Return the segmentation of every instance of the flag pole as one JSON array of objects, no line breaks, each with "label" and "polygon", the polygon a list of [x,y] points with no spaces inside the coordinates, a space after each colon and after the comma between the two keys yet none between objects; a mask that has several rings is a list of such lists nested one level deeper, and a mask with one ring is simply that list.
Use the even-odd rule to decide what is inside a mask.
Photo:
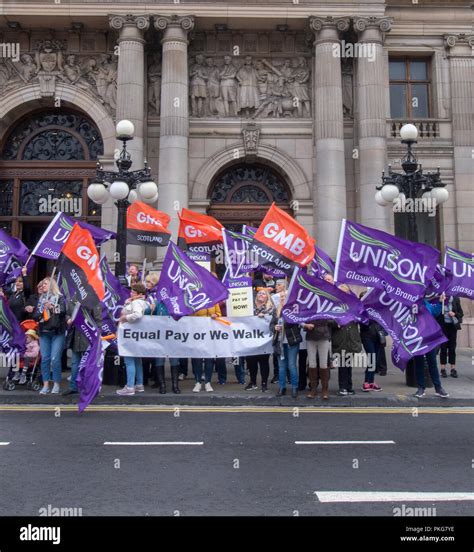
[{"label": "flag pole", "polygon": [[147,258],[144,258],[142,269],[142,276],[141,280],[143,284],[145,282],[145,278],[146,262]]}]

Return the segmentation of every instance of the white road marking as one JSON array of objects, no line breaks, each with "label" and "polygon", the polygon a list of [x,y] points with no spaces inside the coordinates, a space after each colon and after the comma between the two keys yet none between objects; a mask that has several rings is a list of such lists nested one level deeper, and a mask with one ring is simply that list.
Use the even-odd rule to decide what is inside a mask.
[{"label": "white road marking", "polygon": [[185,442],[178,441],[174,442],[104,442],[104,445],[108,445],[131,446],[166,446],[171,445],[186,446],[190,446],[203,445],[205,442]]},{"label": "white road marking", "polygon": [[314,493],[321,503],[362,502],[423,502],[446,501],[474,501],[474,493],[470,492],[381,492],[371,491],[367,492],[359,491],[315,491]]},{"label": "white road marking", "polygon": [[355,444],[395,444],[395,442],[391,440],[384,441],[295,441],[295,445],[343,445],[350,444],[348,445]]},{"label": "white road marking", "polygon": [[0,442],[0,446],[6,446],[10,444],[10,442]]}]

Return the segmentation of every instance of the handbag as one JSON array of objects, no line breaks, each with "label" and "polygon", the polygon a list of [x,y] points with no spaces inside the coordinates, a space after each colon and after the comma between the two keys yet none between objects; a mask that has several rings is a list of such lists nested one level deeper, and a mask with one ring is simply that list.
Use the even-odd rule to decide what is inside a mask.
[{"label": "handbag", "polygon": [[381,346],[386,346],[387,341],[386,340],[386,335],[384,331],[382,330],[378,330],[379,342]]}]

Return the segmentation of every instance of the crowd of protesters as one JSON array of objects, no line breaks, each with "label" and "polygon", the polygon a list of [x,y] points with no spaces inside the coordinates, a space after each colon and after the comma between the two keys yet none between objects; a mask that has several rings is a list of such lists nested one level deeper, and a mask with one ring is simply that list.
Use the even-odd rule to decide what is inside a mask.
[{"label": "crowd of protesters", "polygon": [[[364,358],[364,381],[360,383],[362,392],[377,392],[383,390],[375,381],[375,375],[384,376],[387,372],[385,350],[386,334],[378,324],[372,321],[367,325],[351,323],[342,327],[334,321],[314,320],[304,324],[290,324],[283,319],[282,312],[287,296],[287,280],[256,273],[253,278],[254,294],[254,315],[267,319],[273,338],[273,355],[263,354],[234,359],[235,378],[247,391],[258,390],[258,374],[260,370],[260,388],[263,393],[268,391],[271,363],[273,367],[272,384],[278,383],[277,396],[285,396],[289,385],[292,398],[309,387],[308,399],[317,397],[320,382],[322,399],[328,399],[331,368],[338,368],[338,396],[355,395],[351,370]],[[24,272],[8,290],[0,291],[7,299],[12,312],[20,324],[27,320],[37,323],[34,330],[28,325],[26,358],[39,356],[42,381],[41,394],[59,394],[62,375],[62,360],[65,349],[71,349],[71,374],[68,389],[63,391],[64,396],[78,393],[77,380],[80,361],[88,346],[88,340],[72,323],[74,305],[67,304],[54,279],[47,277],[39,282],[35,293],[30,289]],[[144,392],[146,384],[158,389],[160,394],[166,394],[165,364],[167,359],[170,367],[172,393],[181,394],[179,383],[188,376],[189,358],[148,358],[124,357],[126,384],[116,394],[128,396]],[[131,295],[125,303],[118,323],[134,323],[145,315],[167,316],[168,312],[164,304],[154,300],[150,292],[159,280],[159,273],[151,272],[142,280],[138,266],[130,265],[127,280]],[[456,366],[456,335],[461,326],[463,315],[459,299],[442,295],[438,304],[426,303],[432,315],[436,317],[448,340],[440,349],[441,378],[447,377],[446,364],[450,363],[450,377],[458,377]],[[227,382],[226,358],[191,358],[191,364],[194,381],[193,392],[213,391],[212,376],[217,372],[217,381],[221,386]],[[425,395],[424,367],[426,359],[436,394],[441,397],[449,397],[440,382],[440,374],[437,362],[437,349],[414,359],[418,387],[417,398]],[[205,316],[215,319],[225,315],[225,304],[218,305],[195,312],[193,316]],[[99,325],[101,321],[101,307],[88,310],[91,316]],[[331,274],[327,273],[323,279],[336,286]],[[354,292],[346,285],[342,283],[339,288],[349,294]],[[17,379],[21,385],[24,381],[19,373]],[[301,347],[305,340],[306,348]],[[248,372],[249,380],[244,379]]]}]

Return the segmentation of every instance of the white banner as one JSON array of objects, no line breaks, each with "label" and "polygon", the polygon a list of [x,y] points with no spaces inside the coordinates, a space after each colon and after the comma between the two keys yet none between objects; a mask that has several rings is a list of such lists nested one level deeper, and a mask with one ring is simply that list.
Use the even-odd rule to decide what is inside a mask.
[{"label": "white banner", "polygon": [[225,318],[231,325],[226,325],[209,317],[183,317],[178,322],[170,317],[158,316],[145,316],[135,323],[120,324],[118,330],[118,347],[120,356],[160,358],[164,357],[179,358],[206,358],[260,355],[273,352],[272,339],[269,328],[270,322],[270,317],[259,318],[254,316],[246,317],[229,317]]}]

